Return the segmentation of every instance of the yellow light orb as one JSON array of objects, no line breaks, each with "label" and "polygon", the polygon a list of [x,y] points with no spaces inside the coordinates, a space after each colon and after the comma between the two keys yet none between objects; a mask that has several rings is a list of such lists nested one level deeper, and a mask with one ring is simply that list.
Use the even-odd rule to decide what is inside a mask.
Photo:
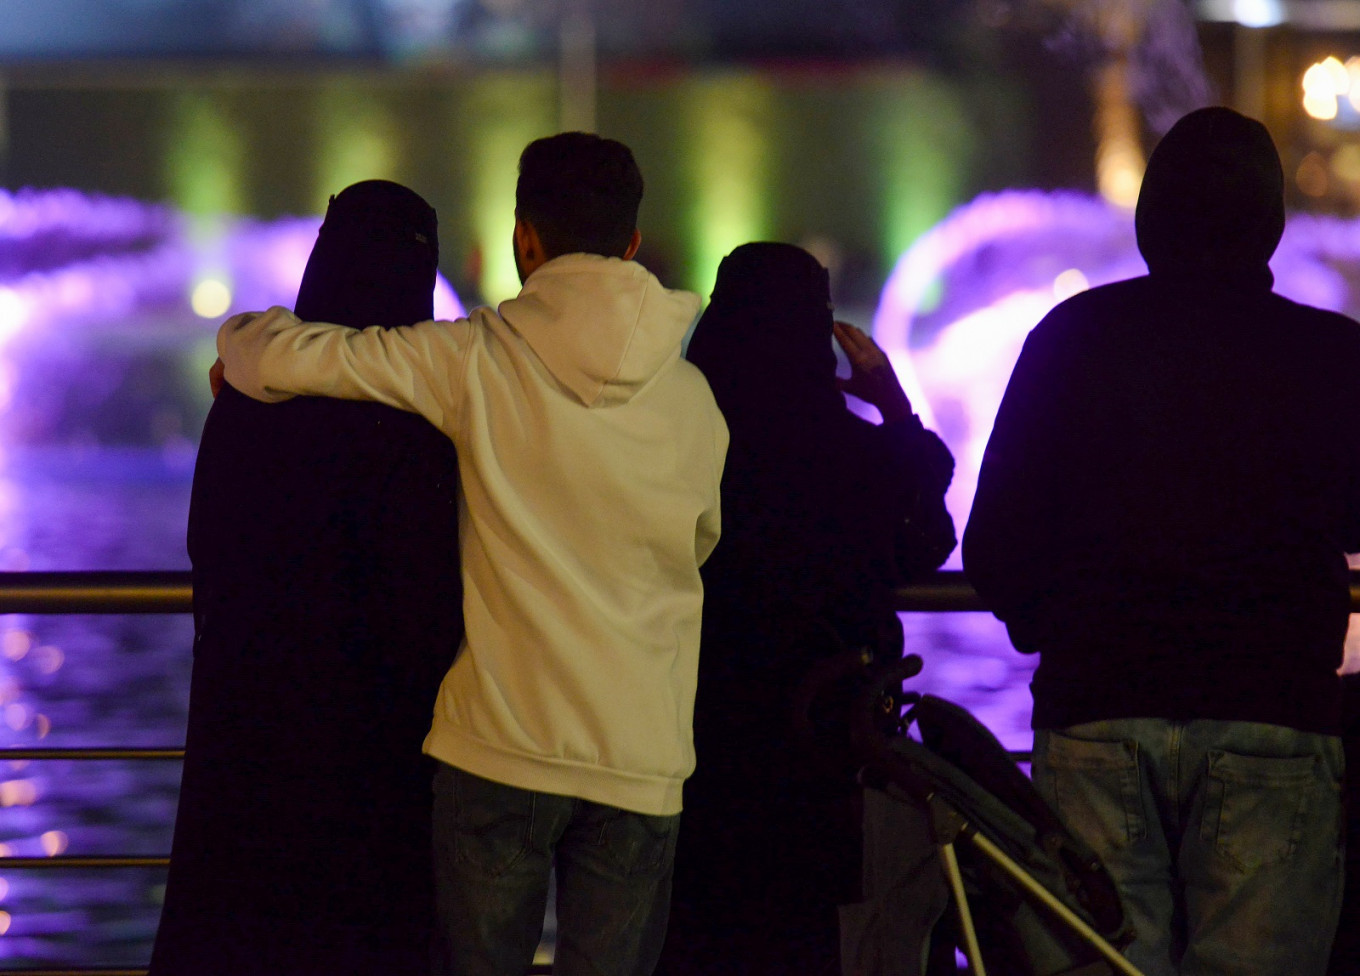
[{"label": "yellow light orb", "polygon": [[1334,96],[1335,92],[1331,89],[1329,75],[1320,63],[1315,63],[1307,68],[1303,74],[1301,84],[1305,94],[1328,95]]},{"label": "yellow light orb", "polygon": [[216,318],[225,314],[230,307],[233,296],[227,284],[217,279],[208,278],[199,282],[194,288],[191,294],[190,303],[194,313],[203,318]]},{"label": "yellow light orb", "polygon": [[1317,92],[1305,92],[1303,103],[1304,110],[1311,117],[1322,121],[1326,121],[1336,118],[1338,111],[1337,100],[1334,94]]},{"label": "yellow light orb", "polygon": [[1056,298],[1060,300],[1064,300],[1089,288],[1089,282],[1085,275],[1078,269],[1070,268],[1057,275],[1053,284],[1053,291]]},{"label": "yellow light orb", "polygon": [[1350,82],[1350,76],[1342,62],[1334,56],[1330,56],[1321,61],[1321,67],[1326,73],[1333,94],[1344,94],[1349,90]]},{"label": "yellow light orb", "polygon": [[1142,173],[1134,166],[1126,165],[1113,168],[1105,185],[1107,197],[1112,203],[1131,210],[1136,205],[1141,186]]}]

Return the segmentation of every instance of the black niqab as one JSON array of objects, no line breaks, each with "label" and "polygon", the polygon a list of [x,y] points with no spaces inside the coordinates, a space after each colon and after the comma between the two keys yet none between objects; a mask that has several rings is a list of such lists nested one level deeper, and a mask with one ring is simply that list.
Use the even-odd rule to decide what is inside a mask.
[{"label": "black niqab", "polygon": [[698,321],[686,357],[703,371],[736,438],[755,425],[765,437],[776,435],[779,430],[842,417],[846,407],[835,380],[836,360],[832,345],[833,316],[828,272],[812,255],[794,245],[758,241],[738,247],[721,262],[710,304]]},{"label": "black niqab", "polygon": [[304,321],[330,322],[358,328],[374,325],[395,326],[433,318],[433,290],[438,259],[437,219],[434,211],[417,193],[399,184],[382,180],[370,180],[351,185],[332,198],[302,278],[294,311]]},{"label": "black niqab", "polygon": [[[462,634],[457,527],[457,460],[451,441],[421,417],[379,404],[307,397],[264,405],[225,385],[208,414],[196,464],[187,531],[194,583],[195,643],[185,759],[166,898],[151,964],[153,976],[227,976],[247,972],[316,976],[340,972],[426,973],[434,903],[430,858],[430,769],[421,749],[440,680],[453,659]],[[353,327],[402,325],[431,318],[438,246],[434,211],[415,193],[394,183],[369,181],[349,187],[332,200],[298,292],[298,315]]]}]

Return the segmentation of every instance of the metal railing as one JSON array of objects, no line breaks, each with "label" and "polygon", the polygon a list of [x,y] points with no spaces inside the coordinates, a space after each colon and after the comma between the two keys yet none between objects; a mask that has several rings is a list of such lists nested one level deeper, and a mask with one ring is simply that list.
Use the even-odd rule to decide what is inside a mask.
[{"label": "metal railing", "polygon": [[[92,571],[88,572],[54,572],[0,573],[0,614],[164,614],[192,612],[192,578],[187,571],[151,571],[129,572]],[[946,572],[896,590],[895,608],[903,612],[965,612],[987,610],[961,572]],[[183,747],[145,748],[92,747],[88,748],[0,748],[0,762],[24,760],[125,760],[158,761],[183,759]],[[59,855],[50,857],[0,857],[0,869],[140,868],[169,866],[169,856],[153,857]],[[29,976],[145,976],[146,969],[32,969],[0,970],[0,974]],[[1351,609],[1360,611],[1360,572],[1351,572]],[[530,973],[548,973],[551,967],[535,965]]]}]

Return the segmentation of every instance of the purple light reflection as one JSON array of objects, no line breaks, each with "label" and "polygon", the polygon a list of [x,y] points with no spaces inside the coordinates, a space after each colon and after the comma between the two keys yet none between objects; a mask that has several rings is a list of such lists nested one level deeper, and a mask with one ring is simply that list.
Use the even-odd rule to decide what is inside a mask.
[{"label": "purple light reflection", "polygon": [[[223,277],[232,295],[231,309],[244,310],[291,304],[322,218],[286,218],[270,222],[227,218],[197,223],[164,207],[128,200],[88,196],[71,190],[0,192],[0,341],[45,323],[122,322],[151,313],[187,313],[194,286],[204,277]],[[436,317],[456,318],[465,311],[448,282],[440,275],[435,294]],[[199,324],[192,315],[183,315],[186,328]]]}]

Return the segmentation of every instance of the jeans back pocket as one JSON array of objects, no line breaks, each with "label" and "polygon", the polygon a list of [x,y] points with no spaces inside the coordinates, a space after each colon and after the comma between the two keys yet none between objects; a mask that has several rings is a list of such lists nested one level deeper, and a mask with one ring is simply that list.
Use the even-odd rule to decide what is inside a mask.
[{"label": "jeans back pocket", "polygon": [[1201,823],[1201,840],[1212,843],[1218,853],[1231,861],[1242,873],[1287,860],[1297,848],[1318,786],[1316,756],[1289,757],[1257,757],[1212,750],[1208,754],[1208,778],[1204,813]]},{"label": "jeans back pocket", "polygon": [[1068,828],[1081,837],[1101,856],[1136,843],[1146,836],[1147,824],[1142,795],[1137,742],[1130,740],[1092,742],[1049,731],[1047,749],[1042,764],[1035,765],[1035,782],[1044,798],[1052,805]]}]

